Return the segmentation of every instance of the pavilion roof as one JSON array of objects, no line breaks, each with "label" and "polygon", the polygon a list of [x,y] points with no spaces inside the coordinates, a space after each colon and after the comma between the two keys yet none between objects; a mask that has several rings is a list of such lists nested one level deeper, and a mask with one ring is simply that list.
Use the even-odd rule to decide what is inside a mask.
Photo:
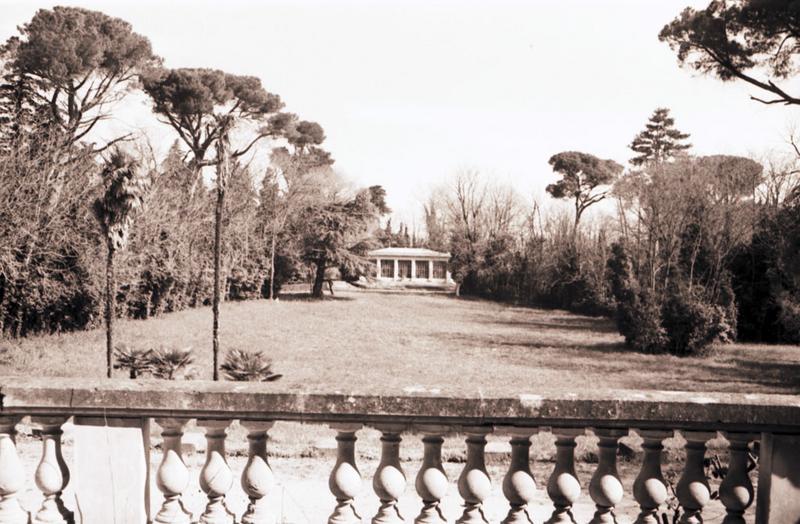
[{"label": "pavilion roof", "polygon": [[389,258],[428,258],[449,259],[451,255],[446,252],[440,252],[424,248],[402,247],[387,247],[374,250],[368,252],[368,256],[372,257]]}]

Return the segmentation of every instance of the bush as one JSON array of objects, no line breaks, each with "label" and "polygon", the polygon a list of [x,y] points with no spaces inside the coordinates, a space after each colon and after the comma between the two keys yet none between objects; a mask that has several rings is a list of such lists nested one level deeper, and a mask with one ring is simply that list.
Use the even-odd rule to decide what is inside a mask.
[{"label": "bush", "polygon": [[722,306],[706,303],[698,294],[683,290],[670,291],[662,309],[662,323],[667,335],[666,350],[673,354],[680,356],[701,354],[714,342],[729,342],[735,338],[735,327],[728,320],[725,310]]},{"label": "bush", "polygon": [[193,361],[191,348],[182,349],[167,349],[163,347],[152,351],[150,362],[151,371],[154,377],[169,380],[175,380],[179,372],[186,369]]},{"label": "bush", "polygon": [[221,368],[229,379],[235,381],[263,381],[268,382],[280,379],[283,375],[272,373],[272,362],[260,351],[250,351],[238,349],[233,349],[226,354],[225,362],[221,365]]},{"label": "bush", "polygon": [[129,378],[135,379],[147,372],[151,371],[152,363],[152,357],[153,351],[150,349],[143,349],[129,348],[125,345],[120,345],[115,350],[115,360],[114,369],[127,369],[129,372]]}]

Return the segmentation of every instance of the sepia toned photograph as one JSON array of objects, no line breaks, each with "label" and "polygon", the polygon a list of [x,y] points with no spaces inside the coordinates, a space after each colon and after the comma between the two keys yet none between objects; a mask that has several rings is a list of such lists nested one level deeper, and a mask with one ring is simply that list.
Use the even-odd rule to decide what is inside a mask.
[{"label": "sepia toned photograph", "polygon": [[800,524],[800,0],[0,0],[0,524]]}]

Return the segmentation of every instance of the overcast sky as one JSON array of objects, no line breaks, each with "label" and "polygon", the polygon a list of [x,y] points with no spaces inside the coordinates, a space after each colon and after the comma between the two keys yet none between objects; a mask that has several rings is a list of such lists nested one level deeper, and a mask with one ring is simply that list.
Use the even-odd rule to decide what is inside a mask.
[{"label": "overcast sky", "polygon": [[[383,184],[397,219],[410,221],[430,188],[462,168],[475,168],[514,185],[524,196],[542,198],[543,187],[555,179],[546,161],[553,153],[576,149],[624,163],[632,156],[627,146],[656,106],[670,107],[680,129],[691,134],[696,154],[747,154],[785,148],[786,133],[798,116],[797,108],[761,105],[747,98],[754,90],[740,83],[725,84],[678,67],[674,53],[657,39],[658,31],[686,6],[704,7],[709,0],[561,0],[517,2],[447,2],[398,0],[390,2],[296,1],[168,1],[38,2],[0,0],[0,38],[6,39],[39,8],[62,4],[93,8],[129,21],[136,31],[148,37],[168,67],[209,67],[259,76],[267,89],[281,95],[289,110],[324,126],[337,169],[361,185]],[[164,149],[175,139],[168,128],[154,124],[144,101],[129,100],[114,124],[121,128],[145,128]]]}]

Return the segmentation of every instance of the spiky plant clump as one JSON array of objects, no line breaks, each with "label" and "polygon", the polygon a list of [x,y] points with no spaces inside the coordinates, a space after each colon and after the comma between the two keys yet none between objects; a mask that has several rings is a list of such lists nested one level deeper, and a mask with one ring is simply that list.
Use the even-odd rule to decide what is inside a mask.
[{"label": "spiky plant clump", "polygon": [[163,348],[153,350],[150,359],[151,371],[154,377],[169,380],[175,380],[178,373],[186,368],[193,362],[193,358],[191,348],[182,349],[172,348]]},{"label": "spiky plant clump", "polygon": [[283,376],[272,372],[272,362],[264,355],[262,351],[250,351],[234,348],[227,353],[225,360],[221,367],[228,379],[235,381],[260,381],[271,382],[279,379]]},{"label": "spiky plant clump", "polygon": [[146,349],[129,348],[127,345],[121,344],[115,348],[115,360],[114,369],[127,369],[129,372],[129,378],[135,379],[147,372],[151,371],[151,363],[152,349]]}]

